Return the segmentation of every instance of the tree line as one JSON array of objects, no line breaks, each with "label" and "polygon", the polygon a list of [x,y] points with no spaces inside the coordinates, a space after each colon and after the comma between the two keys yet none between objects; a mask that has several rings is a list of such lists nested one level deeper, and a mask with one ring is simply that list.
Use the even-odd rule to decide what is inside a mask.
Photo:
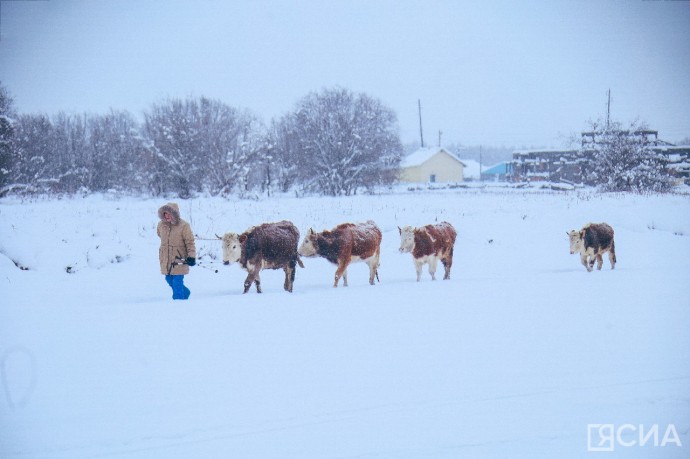
[{"label": "tree line", "polygon": [[[396,181],[403,149],[399,136],[396,114],[373,97],[341,88],[334,88],[310,93],[297,102],[293,110],[267,124],[254,114],[205,97],[172,98],[150,106],[140,122],[128,112],[113,110],[103,115],[57,113],[54,117],[41,114],[19,114],[9,93],[0,82],[0,197],[10,194],[66,194],[114,191],[154,195],[176,194],[184,198],[201,192],[216,195],[249,195],[291,191],[335,196],[352,194]],[[647,125],[637,122],[625,127],[621,122],[591,122],[591,142],[583,142],[575,156],[575,162],[581,170],[578,182],[597,187],[603,191],[661,192],[671,190],[673,181],[668,171],[667,160],[643,134]]]},{"label": "tree line", "polygon": [[398,132],[396,114],[374,97],[340,88],[325,89],[303,97],[291,112],[267,124],[248,110],[237,109],[220,101],[203,97],[173,98],[151,105],[139,122],[130,112],[113,110],[106,114],[19,114],[8,91],[0,83],[0,196],[11,194],[64,194],[115,191],[160,195],[173,193],[185,198],[197,193],[222,195],[297,191],[336,196],[346,195],[395,181],[403,149]]}]

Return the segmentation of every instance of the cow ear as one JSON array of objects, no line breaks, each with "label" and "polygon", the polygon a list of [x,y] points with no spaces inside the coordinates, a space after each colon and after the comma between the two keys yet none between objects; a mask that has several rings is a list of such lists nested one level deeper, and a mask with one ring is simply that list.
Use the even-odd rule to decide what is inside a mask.
[{"label": "cow ear", "polygon": [[581,238],[584,239],[585,235],[585,230],[581,230],[579,233]]},{"label": "cow ear", "polygon": [[243,234],[239,236],[239,239],[238,237],[240,243],[244,243],[246,241],[247,237],[247,235],[245,234]]}]

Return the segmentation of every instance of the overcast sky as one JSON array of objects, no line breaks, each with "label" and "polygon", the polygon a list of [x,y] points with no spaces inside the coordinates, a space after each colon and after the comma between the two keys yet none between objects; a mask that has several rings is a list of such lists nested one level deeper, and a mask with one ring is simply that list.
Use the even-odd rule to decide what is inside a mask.
[{"label": "overcast sky", "polygon": [[611,118],[626,122],[639,118],[660,132],[661,138],[674,142],[690,136],[690,1],[529,1],[339,0],[302,1],[55,0],[49,1],[1,1],[0,80],[15,98],[15,105],[21,113],[106,113],[110,108],[128,110],[139,118],[150,105],[170,97],[208,96],[238,108],[248,108],[267,122],[293,109],[296,103],[310,92],[339,86],[377,98],[397,113],[403,143],[419,140],[417,99],[421,99],[425,144],[437,144],[440,129],[444,144],[562,147],[563,139],[586,128],[588,120],[606,115],[607,89],[612,89]]}]

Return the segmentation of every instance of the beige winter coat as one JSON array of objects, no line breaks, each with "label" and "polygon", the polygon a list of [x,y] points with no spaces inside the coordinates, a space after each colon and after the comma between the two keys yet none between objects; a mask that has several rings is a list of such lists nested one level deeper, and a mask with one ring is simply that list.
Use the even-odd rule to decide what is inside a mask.
[{"label": "beige winter coat", "polygon": [[[176,203],[169,203],[158,209],[158,215],[160,219],[157,228],[157,233],[161,240],[159,252],[159,257],[161,273],[167,275],[185,275],[189,273],[189,269],[188,265],[171,265],[178,257],[185,261],[187,257],[196,258],[196,251],[193,233],[190,226],[187,222],[180,218],[179,208]],[[168,212],[173,216],[172,223],[166,222],[164,218],[164,212]]]}]

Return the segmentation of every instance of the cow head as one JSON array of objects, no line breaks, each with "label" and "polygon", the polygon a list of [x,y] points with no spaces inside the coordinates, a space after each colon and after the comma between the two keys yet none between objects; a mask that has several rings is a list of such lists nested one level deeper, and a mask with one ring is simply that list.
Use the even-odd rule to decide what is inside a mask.
[{"label": "cow head", "polygon": [[584,231],[573,230],[567,233],[569,237],[570,245],[570,254],[580,253],[583,249],[584,237]]},{"label": "cow head", "polygon": [[317,234],[314,230],[310,228],[307,233],[303,241],[298,250],[299,255],[307,257],[313,257],[317,255]]},{"label": "cow head", "polygon": [[402,228],[398,227],[401,239],[401,242],[399,250],[402,253],[407,253],[411,252],[414,248],[414,232],[415,228],[409,226],[405,226]]},{"label": "cow head", "polygon": [[241,245],[240,236],[235,233],[227,233],[222,237],[223,257],[223,262],[226,266],[231,263],[237,262],[240,260],[241,252]]}]

